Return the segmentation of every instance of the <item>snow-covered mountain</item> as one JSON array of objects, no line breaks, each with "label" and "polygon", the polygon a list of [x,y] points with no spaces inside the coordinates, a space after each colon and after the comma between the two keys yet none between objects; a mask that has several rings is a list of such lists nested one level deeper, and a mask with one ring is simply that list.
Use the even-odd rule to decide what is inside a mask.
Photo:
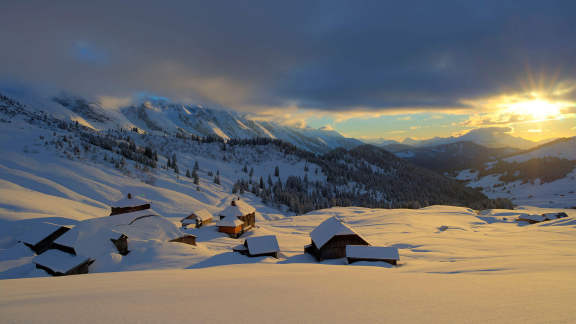
[{"label": "snow-covered mountain", "polygon": [[250,118],[248,115],[225,109],[212,109],[202,105],[177,103],[161,98],[142,98],[135,103],[127,106],[116,108],[105,108],[97,101],[66,94],[61,94],[56,96],[40,95],[30,90],[13,90],[7,89],[0,92],[25,104],[30,110],[43,111],[57,118],[77,121],[84,126],[99,130],[114,129],[132,129],[136,128],[141,132],[160,134],[164,133],[203,136],[211,136],[226,139],[266,138],[277,139],[293,144],[300,148],[314,152],[325,152],[338,147],[351,148],[363,143],[351,138],[346,138],[334,130],[292,127],[269,121],[263,121]]},{"label": "snow-covered mountain", "polygon": [[466,182],[468,186],[480,188],[488,196],[492,198],[502,197],[511,199],[518,204],[527,204],[541,206],[576,207],[576,137],[561,139],[490,162],[475,168],[470,168],[456,172],[456,178]]},{"label": "snow-covered mountain", "polygon": [[437,137],[421,140],[413,139],[409,137],[400,142],[391,140],[385,140],[381,139],[375,140],[362,140],[366,143],[372,144],[396,151],[407,149],[406,146],[417,147],[431,147],[440,145],[451,144],[462,142],[470,142],[490,148],[511,148],[524,150],[533,148],[549,141],[535,142],[509,134],[510,129],[503,127],[489,127],[487,128],[480,128],[471,130],[463,135],[446,137]]},{"label": "snow-covered mountain", "polygon": [[458,142],[454,143],[444,144],[433,146],[405,148],[395,151],[395,155],[419,166],[441,172],[446,172],[472,168],[476,168],[491,160],[495,160],[514,153],[518,151],[517,149],[507,148],[491,148],[480,145],[473,142]]},{"label": "snow-covered mountain", "polygon": [[511,135],[508,128],[494,127],[490,127],[488,128],[480,128],[471,130],[465,134],[458,136],[453,136],[444,138],[440,137],[424,140],[415,140],[408,138],[403,141],[404,144],[421,147],[426,146],[434,146],[443,144],[447,144],[459,142],[471,142],[490,148],[503,148],[508,147],[520,149],[530,149],[542,143],[532,141]]}]

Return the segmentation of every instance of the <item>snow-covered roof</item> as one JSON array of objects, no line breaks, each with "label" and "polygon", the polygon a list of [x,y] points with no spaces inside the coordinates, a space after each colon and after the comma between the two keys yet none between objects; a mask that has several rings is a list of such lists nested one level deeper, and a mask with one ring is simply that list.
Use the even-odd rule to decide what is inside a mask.
[{"label": "snow-covered roof", "polygon": [[35,245],[60,228],[62,226],[49,223],[31,223],[33,224],[27,225],[26,230],[20,238],[19,236],[19,241],[33,245]]},{"label": "snow-covered roof", "polygon": [[310,233],[311,238],[316,245],[317,248],[321,248],[325,244],[333,237],[339,235],[358,235],[355,231],[335,217],[331,217],[323,222]]},{"label": "snow-covered roof", "polygon": [[234,206],[231,205],[227,207],[221,212],[220,211],[220,215],[226,217],[231,216],[235,217],[242,216],[252,213],[253,213],[257,210],[256,209],[247,203],[242,200],[235,200],[234,202]]},{"label": "snow-covered roof", "polygon": [[546,213],[542,214],[542,216],[549,220],[553,220],[559,218],[567,217],[567,214],[563,212],[559,213]]},{"label": "snow-covered roof", "polygon": [[150,204],[150,201],[139,197],[132,196],[131,198],[126,197],[115,202],[111,204],[112,207],[116,207],[120,208],[129,207],[142,206],[140,205]]},{"label": "snow-covered roof", "polygon": [[210,213],[205,209],[201,209],[193,212],[190,215],[180,221],[184,224],[189,224],[194,223],[194,219],[198,219],[204,221],[209,220],[213,218],[212,214]]},{"label": "snow-covered roof", "polygon": [[33,263],[42,265],[51,269],[54,271],[64,273],[81,264],[90,259],[84,256],[76,256],[57,250],[49,250],[38,256],[33,259]]},{"label": "snow-covered roof", "polygon": [[225,218],[219,221],[217,225],[218,226],[231,227],[235,227],[239,226],[243,224],[243,221],[242,221],[235,217],[225,217]]},{"label": "snow-covered roof", "polygon": [[346,245],[346,257],[366,259],[383,260],[399,260],[399,256],[398,249],[394,247],[386,247],[355,245]]},{"label": "snow-covered roof", "polygon": [[548,219],[544,216],[536,214],[532,214],[534,215],[522,215],[518,217],[518,220],[527,220],[531,221],[540,222],[547,220]]},{"label": "snow-covered roof", "polygon": [[255,255],[280,251],[277,239],[275,235],[266,235],[268,236],[250,237],[246,239],[246,243],[250,254]]},{"label": "snow-covered roof", "polygon": [[172,222],[164,217],[159,216],[150,209],[128,213],[85,220],[79,223],[72,229],[63,235],[54,242],[56,243],[74,248],[77,253],[95,258],[102,254],[111,253],[117,250],[109,240],[113,238],[116,239],[123,234],[127,235],[130,241],[138,240],[145,241],[152,240],[167,241],[183,235],[182,231]]},{"label": "snow-covered roof", "polygon": [[192,218],[186,218],[182,220],[181,219],[181,224],[186,225],[195,224],[196,222],[196,220]]}]

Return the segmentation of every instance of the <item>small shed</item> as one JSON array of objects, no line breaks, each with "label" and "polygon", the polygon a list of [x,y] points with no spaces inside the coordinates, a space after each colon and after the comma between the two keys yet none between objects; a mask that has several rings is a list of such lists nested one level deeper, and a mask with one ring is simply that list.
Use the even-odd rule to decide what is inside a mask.
[{"label": "small shed", "polygon": [[185,229],[189,226],[193,225],[197,228],[198,228],[204,225],[212,222],[213,218],[212,214],[207,211],[208,210],[203,209],[194,212],[189,215],[181,220],[182,228]]},{"label": "small shed", "polygon": [[395,266],[399,260],[399,256],[398,249],[394,247],[363,246],[359,245],[347,245],[346,248],[346,259],[349,264],[359,261],[381,261],[386,262]]},{"label": "small shed", "polygon": [[335,217],[331,217],[323,222],[310,233],[312,244],[305,246],[304,252],[315,256],[318,261],[329,259],[344,258],[346,255],[346,246],[351,245],[370,245],[366,240],[351,228]]},{"label": "small shed", "polygon": [[111,208],[111,212],[110,216],[115,215],[150,209],[151,207],[150,201],[137,197],[133,197],[132,194],[128,193],[126,198],[124,198],[112,204]]},{"label": "small shed", "polygon": [[192,245],[196,245],[196,236],[192,235],[185,235],[171,240],[168,242],[174,242],[187,244]]},{"label": "small shed", "polygon": [[219,233],[220,232],[225,233],[231,236],[231,237],[238,238],[244,232],[243,228],[244,222],[237,218],[233,217],[228,217],[221,220],[217,223]]},{"label": "small shed", "polygon": [[55,248],[54,241],[71,229],[70,228],[63,226],[47,223],[36,223],[31,225],[24,234],[19,240],[37,254],[41,254],[50,249]]},{"label": "small shed", "polygon": [[516,221],[521,222],[525,222],[531,224],[538,223],[547,220],[547,219],[545,216],[536,214],[531,215],[529,214],[522,214],[524,215],[520,215],[516,220]]},{"label": "small shed", "polygon": [[128,236],[124,234],[121,234],[117,239],[112,238],[109,240],[113,243],[117,250],[119,254],[123,255],[123,256],[127,255],[130,251],[128,249]]},{"label": "small shed", "polygon": [[36,268],[41,269],[54,276],[59,276],[79,274],[85,274],[89,272],[89,266],[96,260],[82,256],[76,256],[57,250],[50,250],[33,259],[33,262],[36,266]]},{"label": "small shed", "polygon": [[277,239],[275,235],[266,235],[268,236],[251,237],[246,239],[242,247],[234,250],[237,252],[247,255],[251,257],[266,256],[271,256],[277,259],[280,251]]}]

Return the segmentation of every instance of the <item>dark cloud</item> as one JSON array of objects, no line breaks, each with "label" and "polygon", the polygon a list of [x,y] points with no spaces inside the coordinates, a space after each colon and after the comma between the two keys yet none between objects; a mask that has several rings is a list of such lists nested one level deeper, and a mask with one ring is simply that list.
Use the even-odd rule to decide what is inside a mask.
[{"label": "dark cloud", "polygon": [[129,95],[143,90],[170,97],[191,98],[233,106],[282,106],[290,103],[304,107],[331,110],[344,110],[359,106],[370,109],[413,107],[460,107],[459,99],[488,95],[522,87],[528,73],[553,75],[557,81],[573,78],[576,73],[576,2],[572,1],[335,1],[169,1],[14,1],[0,3],[0,29],[0,79],[46,84],[92,95]]}]

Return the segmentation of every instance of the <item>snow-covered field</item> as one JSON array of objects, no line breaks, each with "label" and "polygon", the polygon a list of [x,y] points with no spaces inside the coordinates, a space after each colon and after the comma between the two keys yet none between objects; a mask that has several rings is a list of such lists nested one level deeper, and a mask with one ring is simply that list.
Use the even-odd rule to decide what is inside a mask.
[{"label": "snow-covered field", "polygon": [[[147,322],[191,320],[199,322],[253,321],[270,322],[342,322],[357,321],[386,322],[467,322],[536,323],[551,322],[568,323],[576,320],[573,303],[576,293],[576,218],[576,211],[566,210],[570,217],[540,224],[520,226],[512,221],[520,213],[540,213],[552,210],[531,208],[516,211],[495,210],[477,214],[464,208],[439,206],[416,210],[381,210],[358,208],[334,208],[305,215],[258,222],[258,228],[249,235],[277,235],[282,253],[279,260],[267,257],[250,258],[231,251],[238,240],[225,237],[211,226],[192,231],[199,237],[198,247],[172,243],[181,248],[179,255],[169,255],[173,262],[159,264],[157,268],[172,268],[167,270],[91,274],[56,278],[33,278],[0,281],[0,313],[5,321],[44,322]],[[384,263],[361,262],[347,266],[342,258],[318,264],[312,257],[303,254],[303,246],[309,242],[308,233],[323,220],[335,214],[373,244],[399,247],[401,260],[400,266],[395,268]],[[131,263],[129,254],[122,262]]]}]

